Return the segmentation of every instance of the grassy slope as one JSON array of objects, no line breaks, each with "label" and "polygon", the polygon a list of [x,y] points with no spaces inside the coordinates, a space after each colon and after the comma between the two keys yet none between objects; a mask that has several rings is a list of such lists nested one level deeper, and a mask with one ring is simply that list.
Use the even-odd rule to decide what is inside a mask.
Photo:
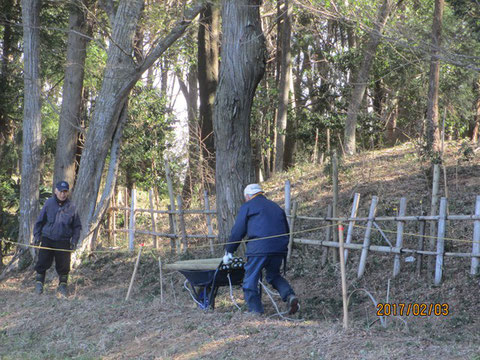
[{"label": "grassy slope", "polygon": [[[221,359],[232,358],[285,359],[289,358],[310,359],[379,359],[480,359],[479,278],[469,276],[469,260],[446,260],[444,283],[439,287],[433,287],[424,272],[420,278],[415,275],[415,263],[402,263],[402,274],[390,284],[390,302],[450,303],[450,314],[445,317],[417,317],[389,318],[386,330],[375,319],[375,310],[371,302],[359,291],[352,298],[351,312],[352,322],[351,329],[343,333],[341,326],[341,293],[338,265],[320,266],[321,249],[313,247],[296,247],[289,268],[288,277],[301,299],[303,322],[284,322],[275,317],[251,318],[235,310],[225,288],[219,292],[216,312],[204,313],[196,309],[182,286],[183,278],[178,272],[165,275],[165,302],[160,302],[157,262],[149,253],[143,256],[131,302],[124,300],[135,258],[127,255],[96,255],[72,273],[71,294],[67,300],[56,298],[54,274],[50,273],[45,294],[39,297],[33,295],[32,272],[20,273],[0,283],[0,359],[94,359],[98,358],[113,359]],[[361,193],[360,215],[366,215],[372,194],[380,197],[378,215],[393,214],[401,196],[408,197],[407,214],[419,214],[420,210],[427,210],[429,201],[427,181],[413,147],[402,146],[394,149],[365,153],[343,162],[340,172],[340,214],[348,214],[353,192]],[[265,186],[270,197],[282,202],[283,181],[288,177],[292,181],[294,198],[300,203],[299,212],[303,215],[324,215],[326,204],[331,200],[331,188],[321,168],[307,163],[269,181]],[[479,157],[457,166],[457,145],[449,144],[447,166],[450,213],[472,213],[476,193],[480,194]],[[347,268],[349,291],[362,288],[368,290],[379,301],[384,301],[393,263],[392,257],[369,254],[365,278],[356,280],[359,252],[352,252]],[[473,224],[450,222],[447,237],[471,240]],[[472,244],[449,241],[450,250],[467,251]],[[324,231],[304,233],[301,237],[324,238]],[[405,240],[405,247],[415,247],[418,239],[409,235]],[[298,222],[299,228],[308,229],[323,224]],[[362,242],[363,229],[357,228],[353,242]],[[265,296],[267,316],[276,312]],[[234,295],[244,307],[241,291],[235,288]],[[374,232],[371,241],[384,244],[378,233]],[[384,230],[395,230],[395,224],[382,224]],[[408,224],[406,231],[413,233],[416,229]],[[387,236],[394,240],[396,235],[386,232]]]}]

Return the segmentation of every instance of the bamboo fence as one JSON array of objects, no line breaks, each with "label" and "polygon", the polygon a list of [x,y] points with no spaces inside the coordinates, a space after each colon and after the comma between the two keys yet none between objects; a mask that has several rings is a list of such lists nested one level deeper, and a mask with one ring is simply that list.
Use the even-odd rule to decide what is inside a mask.
[{"label": "bamboo fence", "polygon": [[[480,196],[476,196],[474,213],[470,215],[457,215],[448,213],[448,201],[446,197],[431,202],[439,205],[439,211],[432,210],[429,215],[406,215],[407,202],[405,198],[400,199],[398,215],[392,216],[377,216],[378,196],[372,196],[367,217],[358,216],[360,194],[354,194],[350,217],[333,216],[332,206],[328,205],[326,216],[304,216],[298,214],[299,203],[291,200],[291,185],[288,180],[285,184],[286,213],[290,226],[288,253],[289,259],[293,250],[293,244],[321,246],[327,249],[340,247],[340,243],[332,238],[337,223],[348,224],[344,245],[344,263],[347,264],[349,257],[349,251],[356,250],[361,251],[357,274],[358,279],[364,275],[368,257],[372,253],[392,254],[393,260],[392,277],[400,275],[402,255],[415,256],[417,274],[421,268],[423,255],[432,259],[433,282],[438,285],[442,280],[445,256],[471,259],[470,274],[475,275],[479,273],[480,261]],[[207,192],[204,193],[204,209],[184,209],[181,197],[175,198],[172,190],[170,193],[170,204],[167,211],[154,209],[152,191],[149,196],[150,209],[136,208],[136,192],[134,188],[131,194],[129,207],[126,203],[126,193],[124,193],[124,206],[120,206],[120,199],[109,208],[108,235],[115,240],[115,233],[128,233],[129,249],[133,251],[135,243],[135,234],[152,235],[153,246],[157,247],[161,238],[170,239],[171,250],[186,252],[189,246],[189,239],[206,239],[212,255],[214,254],[214,247],[224,245],[213,242],[218,236],[214,234],[212,219],[216,214],[216,210],[210,207]],[[473,221],[473,240],[458,240],[472,245],[471,252],[453,252],[445,251],[445,237],[448,221]],[[299,220],[314,221],[316,226],[324,225],[324,239],[312,239],[295,236],[310,229],[297,230]],[[185,218],[193,214],[203,214],[208,234],[188,234]],[[404,247],[405,225],[412,222],[418,223],[418,233],[407,235],[418,237],[417,247]],[[151,229],[138,229],[135,215],[140,213],[149,213],[152,220]],[[154,225],[158,214],[168,215],[170,227],[167,233],[159,232]],[[381,226],[382,222],[396,222],[395,242],[390,242]],[[371,244],[373,231],[378,231],[387,245]],[[124,212],[125,224],[124,228],[119,228],[116,224],[116,212]],[[354,228],[363,229],[363,241],[354,243]],[[435,236],[428,236],[429,241],[425,241],[427,237],[425,229],[427,223],[433,224]],[[322,253],[322,264],[326,263],[328,251]],[[424,249],[425,242],[431,245],[428,250]]]}]

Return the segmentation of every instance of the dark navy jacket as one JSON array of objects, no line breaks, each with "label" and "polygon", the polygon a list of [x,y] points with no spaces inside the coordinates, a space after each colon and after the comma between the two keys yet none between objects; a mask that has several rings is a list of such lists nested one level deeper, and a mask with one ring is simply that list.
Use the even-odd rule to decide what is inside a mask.
[{"label": "dark navy jacket", "polygon": [[73,243],[78,243],[81,229],[81,223],[74,204],[68,199],[62,203],[61,205],[55,195],[46,201],[38,217],[34,227],[34,238],[45,237],[55,241],[70,241]]},{"label": "dark navy jacket", "polygon": [[[274,202],[259,194],[253,198],[242,205],[237,216],[235,223],[232,229],[230,237],[226,246],[226,251],[233,253],[238,247],[242,239],[246,236],[248,237],[245,256],[287,255],[289,236],[287,235],[289,228],[284,210]],[[281,236],[260,240],[253,239],[273,236],[275,235],[283,235]]]}]

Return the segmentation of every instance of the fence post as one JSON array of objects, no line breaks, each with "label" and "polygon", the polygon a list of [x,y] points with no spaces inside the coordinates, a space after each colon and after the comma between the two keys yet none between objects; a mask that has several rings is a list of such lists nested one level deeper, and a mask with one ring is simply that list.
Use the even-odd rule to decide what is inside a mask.
[{"label": "fence post", "polygon": [[[403,241],[404,221],[398,221],[397,224],[397,232],[396,245],[396,249],[401,249],[403,245]],[[400,273],[401,261],[401,257],[400,253],[396,253],[394,257],[393,276],[394,277],[395,277]],[[406,198],[401,198],[400,203],[399,211],[399,215],[400,217],[405,216],[406,208]]]},{"label": "fence post", "polygon": [[371,229],[374,221],[378,200],[378,196],[373,196],[372,199],[369,213],[368,220],[365,232],[364,240],[361,254],[358,272],[357,277],[360,278],[363,276],[365,269],[369,246],[370,246],[370,241]]},{"label": "fence post", "polygon": [[289,216],[291,215],[291,184],[289,180],[286,180],[285,183],[285,210],[287,217],[287,221],[289,225],[290,227],[291,225],[291,220]]},{"label": "fence post", "polygon": [[[156,214],[152,211],[154,210],[153,201],[153,191],[151,188],[149,191],[149,199],[151,216],[152,228],[152,232],[155,233],[156,231]],[[156,235],[152,235],[153,241],[153,246],[154,248],[158,248],[157,240],[157,236]]]},{"label": "fence post", "polygon": [[209,212],[210,210],[210,206],[209,202],[208,193],[205,189],[204,192],[204,202],[206,214],[206,223],[209,237],[210,251],[213,256],[214,254],[213,238],[209,236],[213,235],[213,230],[211,222],[211,217]]},{"label": "fence post", "polygon": [[[471,275],[475,275],[478,273],[478,269],[480,261],[480,220],[474,220],[474,228],[473,239],[472,252],[471,271]],[[475,215],[480,217],[480,196],[476,196]]]},{"label": "fence post", "polygon": [[442,197],[440,203],[439,220],[438,224],[437,245],[437,251],[435,272],[435,276],[434,285],[440,285],[442,278],[443,265],[444,253],[444,240],[446,229],[447,205],[447,199],[444,197]]},{"label": "fence post", "polygon": [[295,222],[298,204],[297,201],[294,201],[293,204],[292,215],[290,227],[289,241],[288,246],[287,261],[290,261],[292,251],[293,241],[294,230],[295,226]]},{"label": "fence post", "polygon": [[[167,182],[167,186],[170,200],[170,210],[174,212],[176,210],[174,193],[173,190],[173,186],[170,174],[170,170],[168,161],[165,161],[165,169]],[[173,232],[172,233],[176,234],[177,232],[177,227],[175,217],[175,213],[171,213],[173,214],[169,214],[172,228],[173,228]],[[180,244],[176,240],[176,246],[179,250]]]},{"label": "fence post", "polygon": [[[440,168],[438,164],[435,163],[433,173],[432,189],[431,210],[430,215],[433,216],[437,215],[438,200],[438,196],[440,175]],[[430,227],[429,234],[430,238],[429,245],[429,250],[433,251],[435,247],[435,221],[430,221]],[[427,261],[427,265],[428,275],[430,279],[433,273],[433,258],[428,256]]]},{"label": "fence post", "polygon": [[[128,231],[125,232],[125,239],[126,241],[128,237],[129,219],[129,210],[125,209],[124,212],[124,229]],[[127,208],[128,208],[129,204],[128,199],[128,189],[126,188],[124,188],[124,207]]]},{"label": "fence post", "polygon": [[173,214],[169,212],[171,212],[171,205],[167,205],[167,206],[169,213],[169,233],[173,235],[174,236],[170,237],[171,253],[174,254],[176,253],[176,234],[174,225],[173,220]]},{"label": "fence post", "polygon": [[[321,261],[321,264],[322,268],[326,264],[328,257],[329,248],[325,246],[323,249]],[[325,241],[329,241],[331,240],[332,226],[333,225],[332,221],[328,221],[329,225],[326,230],[325,235]],[[331,218],[332,216],[332,207],[329,203],[327,206],[327,218]]]},{"label": "fence post", "polygon": [[[338,158],[336,149],[334,149],[332,153],[332,176],[333,192],[332,217],[335,218],[337,217],[338,201],[338,196],[339,192],[338,185]],[[332,259],[333,263],[337,263],[337,252],[335,248],[331,248]],[[338,233],[335,228],[332,233],[334,242],[338,242]],[[331,223],[336,225],[336,220]]]},{"label": "fence post", "polygon": [[186,253],[188,244],[187,243],[186,231],[184,217],[184,212],[181,195],[177,195],[177,201],[180,226],[181,234],[181,239],[183,247],[182,252]]},{"label": "fence post", "polygon": [[136,196],[136,192],[135,188],[133,188],[131,194],[131,204],[130,213],[129,234],[129,250],[132,251],[134,250],[134,244],[135,224],[135,216]]},{"label": "fence post", "polygon": [[[359,193],[355,193],[354,196],[351,213],[351,218],[356,218],[358,210],[359,205],[360,195]],[[346,240],[345,242],[346,244],[350,244],[352,240],[354,227],[355,223],[355,220],[350,220],[349,222]],[[348,249],[345,249],[344,254],[345,264],[346,264],[348,257]]]},{"label": "fence post", "polygon": [[[118,206],[119,202],[114,190],[113,203],[114,201],[113,206],[114,206],[113,213],[112,218],[113,216],[112,222],[113,220],[112,227],[112,231],[113,237],[112,235],[113,241],[113,246],[116,247],[116,211],[117,213],[116,207]],[[118,194],[119,196],[119,193]]]}]

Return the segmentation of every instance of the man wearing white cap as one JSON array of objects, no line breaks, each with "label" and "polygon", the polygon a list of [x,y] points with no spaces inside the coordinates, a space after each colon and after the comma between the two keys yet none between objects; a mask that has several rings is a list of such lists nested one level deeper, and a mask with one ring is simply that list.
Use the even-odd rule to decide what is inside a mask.
[{"label": "man wearing white cap", "polygon": [[266,269],[266,280],[280,293],[282,300],[288,304],[288,314],[293,314],[299,310],[298,300],[293,290],[287,281],[280,275],[280,268],[286,257],[289,238],[289,227],[284,210],[274,202],[266,198],[262,189],[259,184],[249,184],[244,191],[245,203],[241,206],[229,238],[223,262],[228,264],[233,257],[233,253],[238,247],[243,238],[247,235],[245,274],[243,284],[243,289],[249,312],[262,314],[264,312],[259,285],[262,269]]}]

